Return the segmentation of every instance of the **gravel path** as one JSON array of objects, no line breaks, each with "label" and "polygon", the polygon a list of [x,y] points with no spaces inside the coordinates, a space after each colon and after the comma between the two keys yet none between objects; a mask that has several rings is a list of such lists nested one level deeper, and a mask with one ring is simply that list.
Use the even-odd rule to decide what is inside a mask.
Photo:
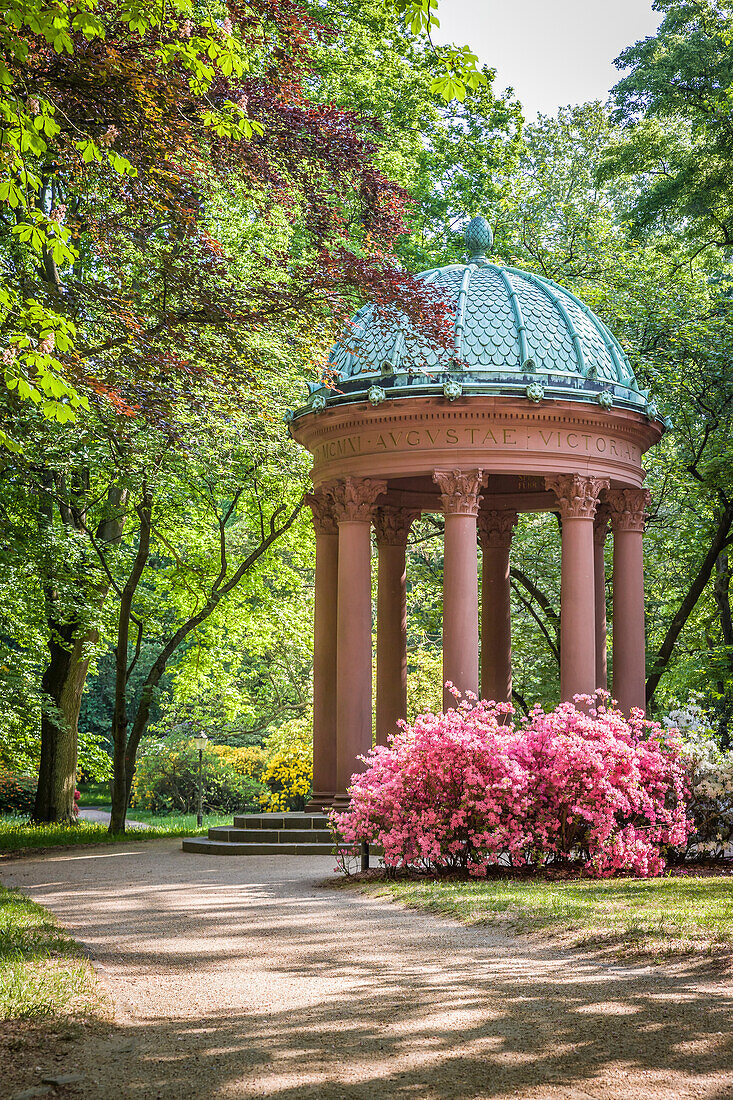
[{"label": "gravel path", "polygon": [[[110,812],[101,810],[94,808],[80,807],[78,815],[80,819],[103,824],[109,825],[111,817]],[[147,829],[150,827],[147,823],[126,819],[126,827],[136,829]]]},{"label": "gravel path", "polygon": [[520,1097],[524,1100],[729,1100],[733,1095],[733,988],[720,977],[687,969],[616,964],[414,912],[346,890],[328,890],[318,885],[332,871],[331,859],[283,857],[217,858],[181,853],[178,841],[163,840],[0,863],[0,878],[50,907],[100,966],[117,1006],[117,1021],[101,1035],[88,1037],[66,1054],[59,1070],[85,1075],[68,1095],[147,1100],[198,1098],[265,1100],[457,1100]]}]

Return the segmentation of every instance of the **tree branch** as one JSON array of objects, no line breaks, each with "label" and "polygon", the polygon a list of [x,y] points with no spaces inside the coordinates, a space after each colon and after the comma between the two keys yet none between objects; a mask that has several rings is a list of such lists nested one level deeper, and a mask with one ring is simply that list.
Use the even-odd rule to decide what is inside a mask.
[{"label": "tree branch", "polygon": [[647,708],[651,707],[656,689],[667,667],[679,636],[709,580],[719,555],[724,548],[733,522],[733,507],[728,506],[723,511],[708,551],[701,563],[690,587],[671,622],[664,639],[654,660],[651,673],[646,682],[646,696]]}]

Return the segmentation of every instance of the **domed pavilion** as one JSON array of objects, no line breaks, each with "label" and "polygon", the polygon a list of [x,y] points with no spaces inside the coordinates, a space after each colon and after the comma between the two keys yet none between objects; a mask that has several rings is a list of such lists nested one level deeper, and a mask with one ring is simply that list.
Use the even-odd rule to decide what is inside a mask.
[{"label": "domed pavilion", "polygon": [[[314,696],[314,808],[344,802],[351,775],[372,743],[371,526],[375,525],[378,560],[376,644],[376,737],[381,744],[406,714],[406,544],[411,524],[425,511],[444,514],[443,680],[492,700],[510,701],[512,688],[509,566],[512,534],[520,512],[556,512],[561,520],[561,699],[607,687],[604,545],[610,523],[613,536],[613,693],[624,711],[645,706],[645,652],[642,538],[648,493],[643,487],[642,455],[661,438],[665,425],[647,391],[640,389],[625,353],[605,325],[571,291],[535,274],[489,261],[493,234],[482,217],[470,221],[465,236],[469,259],[417,276],[440,291],[455,310],[452,350],[444,353],[422,344],[407,322],[386,323],[371,304],[359,311],[330,355],[328,382],[312,387],[308,402],[292,414],[290,433],[313,457],[311,506],[316,536]],[[482,553],[481,603],[479,607],[477,541]]]}]

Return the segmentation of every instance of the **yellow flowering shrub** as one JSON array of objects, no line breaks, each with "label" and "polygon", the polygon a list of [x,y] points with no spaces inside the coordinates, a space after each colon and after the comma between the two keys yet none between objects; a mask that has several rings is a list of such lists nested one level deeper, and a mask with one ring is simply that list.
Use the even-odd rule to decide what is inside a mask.
[{"label": "yellow flowering shrub", "polygon": [[304,809],[312,788],[312,726],[307,719],[294,719],[275,730],[264,740],[263,749],[269,759],[261,780],[268,787],[268,792],[260,797],[263,810],[274,812],[295,811]]},{"label": "yellow flowering shrub", "polygon": [[223,763],[239,774],[261,783],[267,763],[268,755],[263,748],[254,746],[238,747],[223,745],[211,745],[208,750],[213,754]]}]

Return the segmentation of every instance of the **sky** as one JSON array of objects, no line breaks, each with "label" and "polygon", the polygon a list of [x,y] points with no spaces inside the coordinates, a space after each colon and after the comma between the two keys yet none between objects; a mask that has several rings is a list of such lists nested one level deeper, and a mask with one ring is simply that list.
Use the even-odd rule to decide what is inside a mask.
[{"label": "sky", "polygon": [[440,0],[438,13],[441,25],[433,40],[470,46],[482,62],[497,70],[495,91],[512,86],[524,109],[528,120],[537,113],[554,114],[558,107],[605,97],[620,75],[612,61],[626,46],[655,33],[662,15],[652,10],[650,0]]}]

